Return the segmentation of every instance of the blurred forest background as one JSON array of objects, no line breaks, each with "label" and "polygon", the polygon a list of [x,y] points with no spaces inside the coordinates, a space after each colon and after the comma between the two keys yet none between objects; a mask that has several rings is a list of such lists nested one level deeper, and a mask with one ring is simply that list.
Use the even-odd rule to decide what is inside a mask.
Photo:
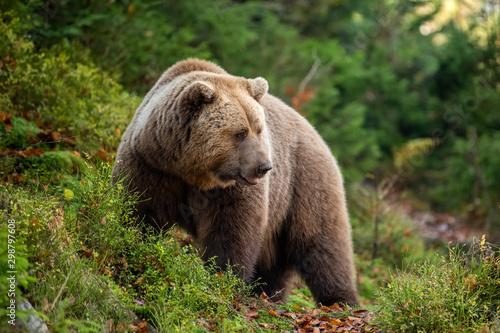
[{"label": "blurred forest background", "polygon": [[[188,1],[128,0],[40,0],[22,1],[0,0],[0,210],[17,223],[17,268],[24,294],[41,314],[49,317],[54,331],[65,331],[63,327],[87,327],[92,319],[101,327],[129,325],[129,309],[161,327],[215,327],[222,331],[231,331],[248,322],[248,308],[239,306],[241,290],[233,275],[223,279],[207,273],[189,246],[190,239],[174,230],[175,241],[162,235],[142,239],[129,222],[134,198],[124,198],[121,187],[110,187],[109,172],[121,137],[144,95],[169,66],[188,57],[204,58],[220,65],[232,74],[251,78],[261,76],[269,80],[270,92],[294,107],[316,127],[337,158],[345,176],[353,231],[358,287],[363,305],[376,304],[377,293],[388,284],[393,269],[419,270],[422,262],[429,263],[449,240],[468,241],[485,233],[489,242],[500,242],[500,2],[496,0],[374,1],[348,0],[192,0]],[[404,301],[392,313],[405,321],[414,314],[420,320],[434,318],[422,310],[435,301],[434,314],[444,320],[444,331],[458,321],[455,317],[441,317],[458,309],[453,295],[471,294],[470,303],[460,301],[471,316],[457,326],[469,328],[483,311],[476,299],[485,299],[498,318],[500,288],[497,264],[491,259],[482,274],[485,283],[477,283],[465,272],[462,280],[449,278],[445,270],[429,267],[429,281],[435,281],[434,271],[445,272],[433,299],[420,297],[429,291],[421,271],[393,300],[382,294],[380,304],[396,304],[398,300],[412,299],[423,304],[410,314]],[[299,289],[291,297],[291,304],[313,306],[308,289]],[[0,303],[8,304],[6,275],[0,277]],[[0,267],[7,266],[7,243],[0,244]],[[7,226],[0,225],[0,235],[7,237]],[[259,312],[265,325],[272,319]],[[455,268],[463,270],[461,259],[457,259]],[[82,321],[65,322],[66,317]],[[433,321],[430,330],[439,331]],[[483,291],[468,293],[475,288]]]}]

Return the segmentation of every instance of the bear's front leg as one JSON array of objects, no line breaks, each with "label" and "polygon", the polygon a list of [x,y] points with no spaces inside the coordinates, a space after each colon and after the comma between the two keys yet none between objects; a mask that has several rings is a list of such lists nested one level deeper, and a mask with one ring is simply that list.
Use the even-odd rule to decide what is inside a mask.
[{"label": "bear's front leg", "polygon": [[196,227],[196,240],[199,245],[203,260],[207,261],[215,256],[215,264],[224,271],[229,263],[246,283],[252,282],[256,264],[260,254],[264,238],[263,234],[267,223],[267,190],[264,184],[253,187],[237,185],[233,187],[207,192],[202,192],[206,198],[206,204],[193,215],[193,221]]}]

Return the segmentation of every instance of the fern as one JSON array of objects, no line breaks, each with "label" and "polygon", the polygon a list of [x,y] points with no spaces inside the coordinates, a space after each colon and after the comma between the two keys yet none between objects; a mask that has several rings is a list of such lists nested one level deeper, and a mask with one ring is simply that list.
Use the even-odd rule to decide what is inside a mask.
[{"label": "fern", "polygon": [[394,165],[398,170],[412,163],[415,159],[424,155],[428,155],[439,143],[438,139],[428,138],[420,138],[407,141],[401,148],[394,151]]}]

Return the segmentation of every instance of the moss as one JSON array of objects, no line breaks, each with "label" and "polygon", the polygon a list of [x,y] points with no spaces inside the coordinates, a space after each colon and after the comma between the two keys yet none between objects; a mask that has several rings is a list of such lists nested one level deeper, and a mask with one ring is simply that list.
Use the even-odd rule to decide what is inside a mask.
[{"label": "moss", "polygon": [[316,307],[316,304],[312,301],[311,301],[307,299],[312,299],[312,295],[309,289],[307,288],[302,288],[300,289],[296,289],[290,296],[289,294],[287,305],[296,305],[300,307],[306,307],[311,308],[311,309]]},{"label": "moss", "polygon": [[54,151],[45,153],[39,156],[30,156],[25,159],[23,164],[31,168],[35,169],[55,171],[77,171],[81,169],[86,165],[83,159],[67,151]]},{"label": "moss", "polygon": [[0,126],[0,146],[4,147],[8,147],[12,149],[21,149],[32,144],[28,140],[29,137],[35,137],[41,130],[37,127],[35,123],[26,120],[26,119],[19,117],[15,116],[10,120],[13,128],[9,131],[5,125]]}]

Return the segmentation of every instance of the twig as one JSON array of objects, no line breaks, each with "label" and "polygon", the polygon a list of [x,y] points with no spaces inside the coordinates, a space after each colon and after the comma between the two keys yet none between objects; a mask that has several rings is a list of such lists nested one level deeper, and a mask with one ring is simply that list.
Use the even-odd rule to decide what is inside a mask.
[{"label": "twig", "polygon": [[68,280],[73,268],[71,267],[69,272],[64,282],[59,291],[50,308],[50,310],[51,312],[54,308],[66,285],[68,281]]},{"label": "twig", "polygon": [[321,61],[317,56],[315,51],[312,56],[316,59],[315,60],[311,68],[308,73],[301,82],[299,86],[298,92],[303,93],[308,84],[312,79],[316,73],[318,69],[321,64]]},{"label": "twig", "polygon": [[494,215],[494,206],[489,194],[488,185],[480,166],[479,161],[478,143],[477,130],[473,125],[468,128],[468,138],[472,143],[471,151],[470,155],[471,157],[470,159],[473,165],[475,178],[474,185],[474,205],[477,206],[477,202],[480,196],[479,192],[482,190],[482,196],[483,202],[488,212],[485,223],[486,230],[491,231],[491,226]]}]

